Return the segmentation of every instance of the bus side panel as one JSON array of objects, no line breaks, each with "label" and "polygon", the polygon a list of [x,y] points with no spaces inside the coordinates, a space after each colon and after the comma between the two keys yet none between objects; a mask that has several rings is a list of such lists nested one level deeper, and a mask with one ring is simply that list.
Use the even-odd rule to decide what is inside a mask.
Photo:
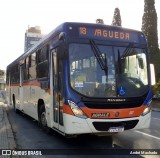
[{"label": "bus side panel", "polygon": [[[11,105],[13,105],[13,101],[16,101],[15,102],[15,107],[16,109],[20,109],[20,104],[19,91],[19,84],[11,84],[11,91],[10,95],[11,93],[10,99],[11,97]],[[14,100],[14,99],[15,99],[16,100]]]},{"label": "bus side panel", "polygon": [[[50,116],[50,112],[48,110],[50,104],[49,103],[50,98],[49,89],[42,89],[41,84],[41,83],[37,81],[32,81],[34,82],[30,82],[26,83],[26,86],[24,86],[24,94],[25,92],[24,99],[24,111],[26,114],[30,116],[36,120],[38,120],[38,102],[39,100],[43,100],[47,115],[47,117],[48,117]],[[51,120],[48,118],[47,118],[47,120]]]}]

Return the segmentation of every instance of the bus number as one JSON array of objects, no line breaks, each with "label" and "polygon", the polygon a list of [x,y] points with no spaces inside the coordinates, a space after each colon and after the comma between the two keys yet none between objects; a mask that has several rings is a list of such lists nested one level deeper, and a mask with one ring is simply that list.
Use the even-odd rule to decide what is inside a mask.
[{"label": "bus number", "polygon": [[85,35],[87,34],[87,29],[84,27],[80,27],[80,34]]}]

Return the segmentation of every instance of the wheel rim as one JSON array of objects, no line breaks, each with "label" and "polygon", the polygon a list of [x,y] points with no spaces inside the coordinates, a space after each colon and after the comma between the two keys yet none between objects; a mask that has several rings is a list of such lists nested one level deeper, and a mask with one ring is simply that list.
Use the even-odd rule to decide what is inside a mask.
[{"label": "wheel rim", "polygon": [[43,127],[46,127],[47,122],[46,119],[46,113],[44,112],[42,112],[41,117],[41,123]]}]

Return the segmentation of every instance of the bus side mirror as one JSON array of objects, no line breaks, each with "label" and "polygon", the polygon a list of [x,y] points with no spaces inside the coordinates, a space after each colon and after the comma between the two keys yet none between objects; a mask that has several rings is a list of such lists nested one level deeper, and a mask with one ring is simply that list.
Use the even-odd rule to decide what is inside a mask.
[{"label": "bus side mirror", "polygon": [[144,65],[143,60],[142,58],[138,58],[139,67],[142,69],[144,69]]},{"label": "bus side mirror", "polygon": [[152,64],[150,64],[150,69],[151,81],[151,85],[155,85],[156,81],[155,80],[155,72],[154,65]]},{"label": "bus side mirror", "polygon": [[65,41],[65,33],[63,32],[62,31],[59,35],[59,40],[61,41]]}]

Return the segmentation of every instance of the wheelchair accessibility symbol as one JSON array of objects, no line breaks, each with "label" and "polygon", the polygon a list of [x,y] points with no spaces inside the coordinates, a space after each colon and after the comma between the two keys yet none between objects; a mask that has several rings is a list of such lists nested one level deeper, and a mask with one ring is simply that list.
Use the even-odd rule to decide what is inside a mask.
[{"label": "wheelchair accessibility symbol", "polygon": [[126,94],[126,90],[124,86],[123,88],[122,85],[118,90],[118,92],[120,96],[124,96]]}]

